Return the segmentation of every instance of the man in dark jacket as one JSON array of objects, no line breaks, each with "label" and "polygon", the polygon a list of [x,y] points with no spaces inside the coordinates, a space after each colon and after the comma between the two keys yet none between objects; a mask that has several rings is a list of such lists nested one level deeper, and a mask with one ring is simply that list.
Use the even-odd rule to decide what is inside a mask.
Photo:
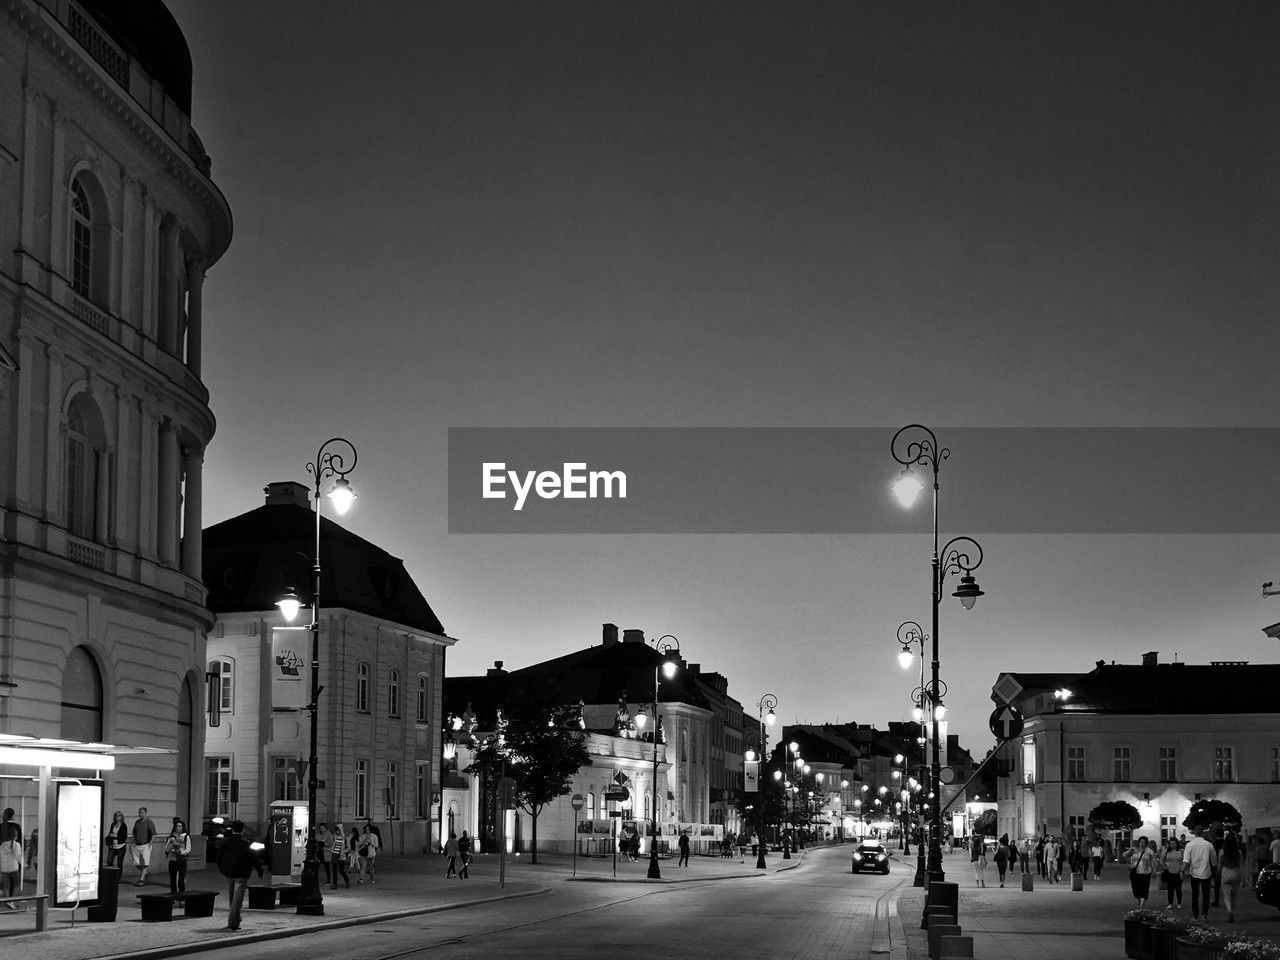
[{"label": "man in dark jacket", "polygon": [[231,821],[231,835],[223,840],[217,855],[217,863],[221,873],[229,880],[229,912],[227,930],[239,930],[243,901],[251,872],[255,869],[259,877],[263,875],[262,866],[243,836],[244,824],[239,819]]}]

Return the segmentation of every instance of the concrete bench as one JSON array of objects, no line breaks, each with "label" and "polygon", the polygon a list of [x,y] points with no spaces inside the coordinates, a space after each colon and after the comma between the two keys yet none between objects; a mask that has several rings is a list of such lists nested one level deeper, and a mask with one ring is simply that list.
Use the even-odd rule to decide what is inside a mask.
[{"label": "concrete bench", "polygon": [[24,911],[27,903],[35,903],[35,918],[36,924],[35,928],[37,932],[44,932],[46,924],[47,903],[48,895],[25,895],[21,896],[0,897],[0,905],[19,904]]},{"label": "concrete bench", "polygon": [[214,900],[219,893],[215,891],[190,890],[177,894],[168,893],[138,894],[137,898],[141,904],[143,922],[159,922],[172,920],[174,904],[182,903],[184,917],[212,917]]},{"label": "concrete bench", "polygon": [[274,910],[279,906],[295,906],[300,902],[302,887],[297,884],[271,884],[269,885],[250,885],[247,889],[247,900],[249,909]]}]

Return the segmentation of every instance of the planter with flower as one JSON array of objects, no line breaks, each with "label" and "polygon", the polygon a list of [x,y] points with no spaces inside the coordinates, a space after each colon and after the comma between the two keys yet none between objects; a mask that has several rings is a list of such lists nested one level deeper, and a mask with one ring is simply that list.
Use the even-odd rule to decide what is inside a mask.
[{"label": "planter with flower", "polygon": [[1217,929],[1201,921],[1192,921],[1184,931],[1179,934],[1176,940],[1176,960],[1221,960],[1224,949],[1229,941],[1227,936]]},{"label": "planter with flower", "polygon": [[1150,960],[1151,946],[1150,926],[1161,915],[1161,911],[1145,908],[1129,910],[1125,915],[1125,956],[1134,960]]},{"label": "planter with flower", "polygon": [[1176,960],[1177,938],[1189,928],[1193,921],[1184,914],[1173,910],[1163,910],[1150,922],[1150,960]]},{"label": "planter with flower", "polygon": [[1238,936],[1231,936],[1230,941],[1222,950],[1222,960],[1280,960],[1280,944],[1268,939]]}]

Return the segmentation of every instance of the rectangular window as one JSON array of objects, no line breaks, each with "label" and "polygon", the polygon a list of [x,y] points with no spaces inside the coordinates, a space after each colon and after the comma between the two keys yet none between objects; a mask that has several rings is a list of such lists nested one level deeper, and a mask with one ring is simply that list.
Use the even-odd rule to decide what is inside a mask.
[{"label": "rectangular window", "polygon": [[300,782],[298,776],[298,769],[292,757],[271,757],[272,790],[270,800],[300,800],[305,799],[303,786]]},{"label": "rectangular window", "polygon": [[429,699],[428,695],[429,687],[428,676],[420,674],[417,679],[416,708],[416,722],[422,724],[428,723],[428,705]]},{"label": "rectangular window", "polygon": [[1114,747],[1113,762],[1113,780],[1117,782],[1128,782],[1132,780],[1131,761],[1131,751],[1128,746]]},{"label": "rectangular window", "polygon": [[365,759],[356,759],[355,763],[354,782],[354,818],[361,819],[368,817],[368,796],[369,784],[368,780],[369,766],[369,761]]},{"label": "rectangular window", "polygon": [[1280,783],[1280,747],[1273,747],[1271,750],[1271,762],[1270,781],[1273,783]]},{"label": "rectangular window", "polygon": [[1162,842],[1177,836],[1178,825],[1176,816],[1161,815],[1160,820],[1160,838]]},{"label": "rectangular window", "polygon": [[1069,837],[1074,839],[1083,838],[1086,829],[1085,818],[1083,815],[1072,815],[1068,817],[1068,823]]},{"label": "rectangular window", "polygon": [[1159,750],[1159,779],[1166,782],[1173,782],[1177,780],[1177,767],[1176,748],[1171,746],[1161,746]]},{"label": "rectangular window", "polygon": [[1085,748],[1081,746],[1068,746],[1067,751],[1067,759],[1066,780],[1074,782],[1081,782],[1085,780]]},{"label": "rectangular window", "polygon": [[206,812],[208,816],[229,816],[231,812],[231,790],[232,770],[231,757],[207,757],[207,783]]},{"label": "rectangular window", "polygon": [[387,761],[385,772],[385,798],[388,819],[395,819],[398,815],[398,763],[394,761]]},{"label": "rectangular window", "polygon": [[1234,782],[1234,751],[1232,746],[1216,746],[1214,757],[1214,782]]},{"label": "rectangular window", "polygon": [[392,669],[389,674],[388,693],[388,714],[392,717],[400,717],[400,674],[398,670]]},{"label": "rectangular window", "polygon": [[355,705],[357,711],[363,713],[370,713],[370,668],[368,663],[360,662],[357,666]]},{"label": "rectangular window", "polygon": [[430,768],[429,763],[420,761],[415,764],[415,797],[414,814],[416,819],[427,819],[430,815]]},{"label": "rectangular window", "polygon": [[1034,745],[1028,742],[1023,744],[1022,751],[1022,782],[1025,784],[1033,784],[1036,780],[1036,751]]}]

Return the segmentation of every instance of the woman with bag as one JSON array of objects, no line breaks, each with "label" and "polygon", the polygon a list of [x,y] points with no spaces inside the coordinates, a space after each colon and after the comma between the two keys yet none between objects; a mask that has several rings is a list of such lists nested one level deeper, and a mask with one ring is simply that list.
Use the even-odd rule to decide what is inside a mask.
[{"label": "woman with bag", "polygon": [[999,841],[994,854],[994,859],[998,872],[999,882],[999,886],[1003,887],[1011,855],[1008,843],[1008,839],[1007,835],[1002,835]]},{"label": "woman with bag", "polygon": [[165,839],[165,851],[169,870],[171,894],[176,895],[185,892],[185,880],[188,858],[191,852],[191,840],[184,822],[179,818],[173,818],[172,831]]},{"label": "woman with bag", "polygon": [[122,876],[129,835],[129,828],[121,811],[115,811],[112,822],[108,828],[105,839],[108,847],[108,853],[106,866],[119,868]]},{"label": "woman with bag", "polygon": [[1182,908],[1182,875],[1183,855],[1181,847],[1176,837],[1170,837],[1162,857],[1162,876],[1167,894],[1167,905],[1171,908]]},{"label": "woman with bag", "polygon": [[451,830],[448,839],[443,848],[443,855],[448,859],[448,866],[446,874],[446,879],[457,877],[457,872],[458,842],[455,834]]},{"label": "woman with bag", "polygon": [[987,864],[985,853],[984,838],[980,835],[973,839],[971,850],[971,860],[973,868],[975,882],[977,886],[985,887],[984,875]]},{"label": "woman with bag", "polygon": [[459,853],[462,866],[459,872],[459,879],[469,879],[469,865],[472,859],[472,840],[465,829],[458,843]]},{"label": "woman with bag", "polygon": [[1145,836],[1139,838],[1137,845],[1129,851],[1128,858],[1131,868],[1130,872],[1131,890],[1140,908],[1144,907],[1149,896],[1151,876],[1155,868],[1156,858],[1154,850],[1149,844],[1148,840]]}]

